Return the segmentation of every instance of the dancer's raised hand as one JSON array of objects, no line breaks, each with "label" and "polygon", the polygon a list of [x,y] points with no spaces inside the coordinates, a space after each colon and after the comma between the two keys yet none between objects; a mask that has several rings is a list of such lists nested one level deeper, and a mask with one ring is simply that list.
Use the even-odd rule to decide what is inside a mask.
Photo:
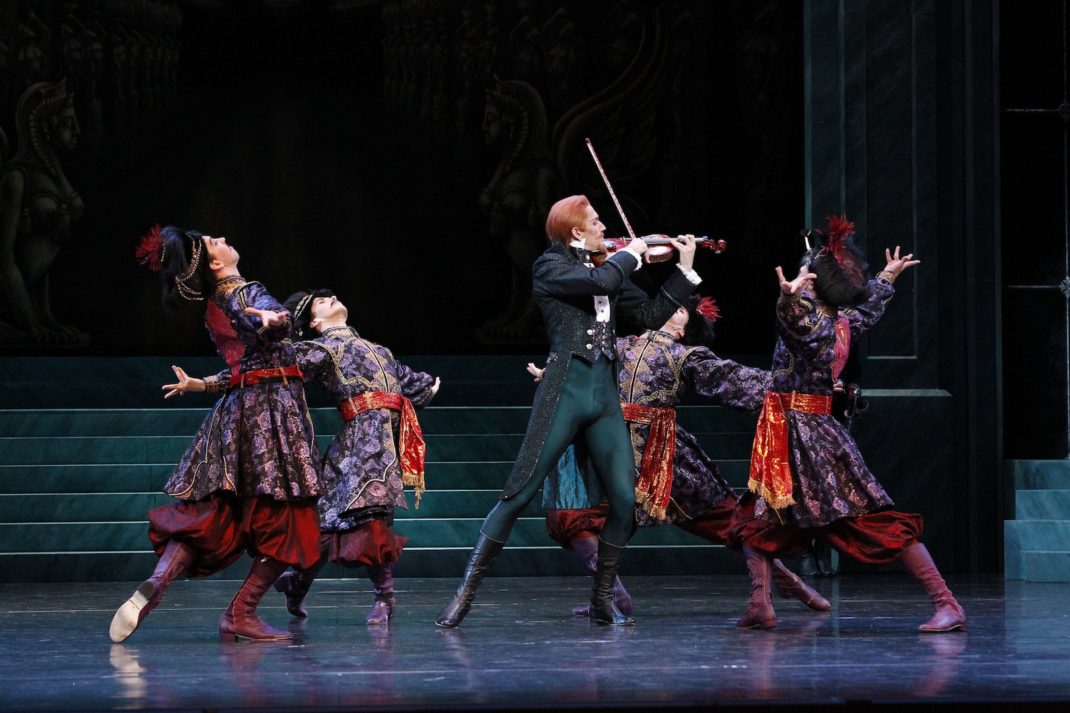
[{"label": "dancer's raised hand", "polygon": [[176,395],[181,396],[188,392],[205,392],[206,386],[202,379],[194,378],[190,378],[186,372],[178,366],[172,365],[172,368],[178,380],[178,383],[164,385],[160,388],[166,391],[164,398],[166,399]]},{"label": "dancer's raised hand", "polygon": [[275,328],[283,325],[289,319],[289,313],[284,311],[263,310],[252,307],[248,307],[244,309],[244,313],[259,317],[262,323],[265,328]]},{"label": "dancer's raised hand", "polygon": [[891,282],[907,269],[921,263],[920,260],[913,259],[913,253],[900,257],[900,246],[896,246],[894,254],[886,248],[885,252],[887,265],[881,272],[888,273]]},{"label": "dancer's raised hand", "polygon": [[807,264],[800,267],[799,275],[789,282],[785,277],[781,265],[775,268],[781,291],[786,295],[794,295],[806,289],[809,289],[813,280],[817,278],[817,274],[811,273]]},{"label": "dancer's raised hand", "polygon": [[538,383],[543,379],[544,370],[537,367],[533,362],[528,362],[526,369],[534,378],[534,382]]}]

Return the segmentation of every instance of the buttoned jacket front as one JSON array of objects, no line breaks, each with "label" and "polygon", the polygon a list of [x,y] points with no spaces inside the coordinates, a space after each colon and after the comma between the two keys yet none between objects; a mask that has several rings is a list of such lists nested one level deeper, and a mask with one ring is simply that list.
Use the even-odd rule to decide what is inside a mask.
[{"label": "buttoned jacket front", "polygon": [[[618,311],[623,310],[646,328],[659,328],[696,288],[679,269],[667,279],[653,299],[630,281],[629,276],[640,265],[634,255],[625,251],[618,252],[596,268],[584,263],[562,244],[554,243],[533,264],[533,296],[543,316],[550,344],[544,375],[536,391],[531,419],[511,474],[502,492],[502,498],[512,497],[527,484],[532,476],[556,410],[570,363],[574,357],[593,363],[598,348],[615,355],[615,325]],[[596,318],[594,296],[608,296],[610,308],[608,325],[600,326]],[[616,394],[615,380],[610,386]]]}]

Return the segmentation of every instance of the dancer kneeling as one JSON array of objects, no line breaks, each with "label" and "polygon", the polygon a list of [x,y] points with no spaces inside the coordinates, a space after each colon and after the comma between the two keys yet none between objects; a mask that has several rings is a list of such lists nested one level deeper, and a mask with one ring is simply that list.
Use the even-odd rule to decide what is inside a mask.
[{"label": "dancer kneeling", "polygon": [[679,270],[666,280],[653,301],[627,278],[639,265],[647,244],[637,239],[596,267],[591,262],[592,253],[605,253],[604,226],[585,196],[572,196],[556,202],[549,212],[546,229],[551,246],[533,264],[533,295],[543,316],[550,342],[546,373],[536,392],[532,414],[515,465],[498,502],[485,519],[458,590],[435,622],[442,627],[456,627],[468,613],[480,582],[503,547],[521,511],[532,500],[568,445],[579,437],[585,441],[610,504],[601,537],[592,595],[591,620],[602,624],[633,624],[613,603],[612,590],[618,568],[633,527],[634,481],[631,448],[617,393],[616,376],[615,320],[619,309],[630,313],[645,327],[659,327],[692,292],[700,280],[692,268],[695,249],[693,237],[673,241],[680,254]]},{"label": "dancer kneeling", "polygon": [[[687,391],[718,405],[757,412],[769,387],[770,372],[747,367],[715,355],[709,347],[713,340],[713,324],[720,313],[711,298],[691,299],[687,307],[681,307],[658,329],[615,341],[620,363],[618,383],[621,406],[630,431],[636,488],[635,522],[638,528],[672,524],[715,543],[738,547],[730,536],[730,526],[737,499],[730,485],[721,477],[717,464],[704,452],[695,436],[676,424],[676,406]],[[591,570],[597,569],[597,537],[607,519],[605,506],[588,507],[601,501],[582,450],[569,448],[543,489],[548,534],[565,547],[573,549]],[[828,611],[829,603],[776,559],[773,574],[780,595],[794,597],[816,611]],[[618,577],[614,586],[614,600],[623,613],[632,614],[632,600]],[[540,380],[543,372],[529,364],[528,370]],[[588,606],[574,608],[574,614],[587,616]]]},{"label": "dancer kneeling", "polygon": [[776,310],[778,341],[774,352],[772,385],[766,397],[753,446],[748,494],[741,501],[733,531],[742,543],[752,581],[748,610],[737,625],[744,628],[772,628],[777,622],[769,595],[770,557],[798,553],[816,536],[842,553],[866,563],[884,564],[899,560],[923,585],[934,603],[934,615],[918,629],[926,633],[965,629],[966,615],[946,586],[921,539],[922,516],[894,511],[892,500],[866,466],[851,435],[830,413],[833,389],[849,353],[851,340],[876,324],[894,293],[893,282],[903,271],[921,262],[886,250],[887,266],[873,279],[866,281],[864,257],[852,240],[854,226],[844,218],[831,216],[825,245],[807,251],[798,277],[789,282],[776,267],[781,293]]},{"label": "dancer kneeling", "polygon": [[254,559],[250,572],[219,621],[219,635],[269,641],[289,639],[292,634],[269,626],[256,616],[256,608],[268,588],[289,565],[308,567],[317,561],[319,533],[315,505],[319,490],[314,438],[290,335],[290,317],[260,283],[246,281],[237,270],[239,255],[225,240],[178,228],[158,226],[141,240],[137,254],[142,263],[165,275],[165,306],[174,307],[186,302],[205,303],[205,323],[220,356],[226,361],[229,369],[206,379],[191,379],[179,367],[173,367],[179,382],[164,386],[166,398],[192,391],[222,392],[163,490],[179,500],[148,512],[149,536],[159,560],[154,572],[115,613],[109,634],[116,643],[128,638],[159,601],[178,575],[205,576],[224,569],[247,551]]},{"label": "dancer kneeling", "polygon": [[285,306],[293,314],[294,338],[296,354],[306,380],[317,380],[337,403],[344,422],[324,453],[321,484],[324,491],[319,503],[321,537],[319,561],[312,567],[282,574],[274,588],[286,594],[287,610],[296,617],[308,617],[303,601],[320,569],[329,561],[348,567],[366,566],[375,597],[365,622],[370,625],[386,624],[392,618],[396,605],[393,582],[393,565],[399,559],[407,539],[392,532],[395,507],[406,508],[403,485],[414,486],[417,507],[424,487],[424,442],[413,408],[425,406],[438,390],[441,381],[425,373],[416,372],[395,360],[389,349],[364,339],[347,322],[348,308],[328,289],[293,293]]}]

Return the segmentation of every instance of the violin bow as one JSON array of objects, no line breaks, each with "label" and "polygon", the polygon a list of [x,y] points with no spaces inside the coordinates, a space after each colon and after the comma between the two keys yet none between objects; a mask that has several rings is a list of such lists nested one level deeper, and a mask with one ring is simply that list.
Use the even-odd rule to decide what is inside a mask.
[{"label": "violin bow", "polygon": [[602,165],[590,139],[585,137],[586,145],[603,180],[615,206],[624,224],[630,239],[634,241],[637,237],[624,212],[621,204]]}]

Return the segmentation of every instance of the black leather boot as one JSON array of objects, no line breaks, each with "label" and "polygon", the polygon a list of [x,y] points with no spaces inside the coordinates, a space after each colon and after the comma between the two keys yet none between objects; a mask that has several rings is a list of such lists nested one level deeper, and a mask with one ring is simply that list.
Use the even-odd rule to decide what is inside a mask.
[{"label": "black leather boot", "polygon": [[453,599],[442,611],[435,621],[438,626],[449,628],[457,627],[469,611],[477,589],[498,554],[504,546],[505,542],[499,542],[488,537],[481,532],[471,553],[462,581],[455,594]]},{"label": "black leather boot", "polygon": [[593,590],[589,615],[590,620],[599,624],[616,625],[634,625],[634,620],[621,612],[614,602],[613,591],[617,576],[617,571],[625,548],[616,546],[599,539],[597,568],[594,575]]}]

